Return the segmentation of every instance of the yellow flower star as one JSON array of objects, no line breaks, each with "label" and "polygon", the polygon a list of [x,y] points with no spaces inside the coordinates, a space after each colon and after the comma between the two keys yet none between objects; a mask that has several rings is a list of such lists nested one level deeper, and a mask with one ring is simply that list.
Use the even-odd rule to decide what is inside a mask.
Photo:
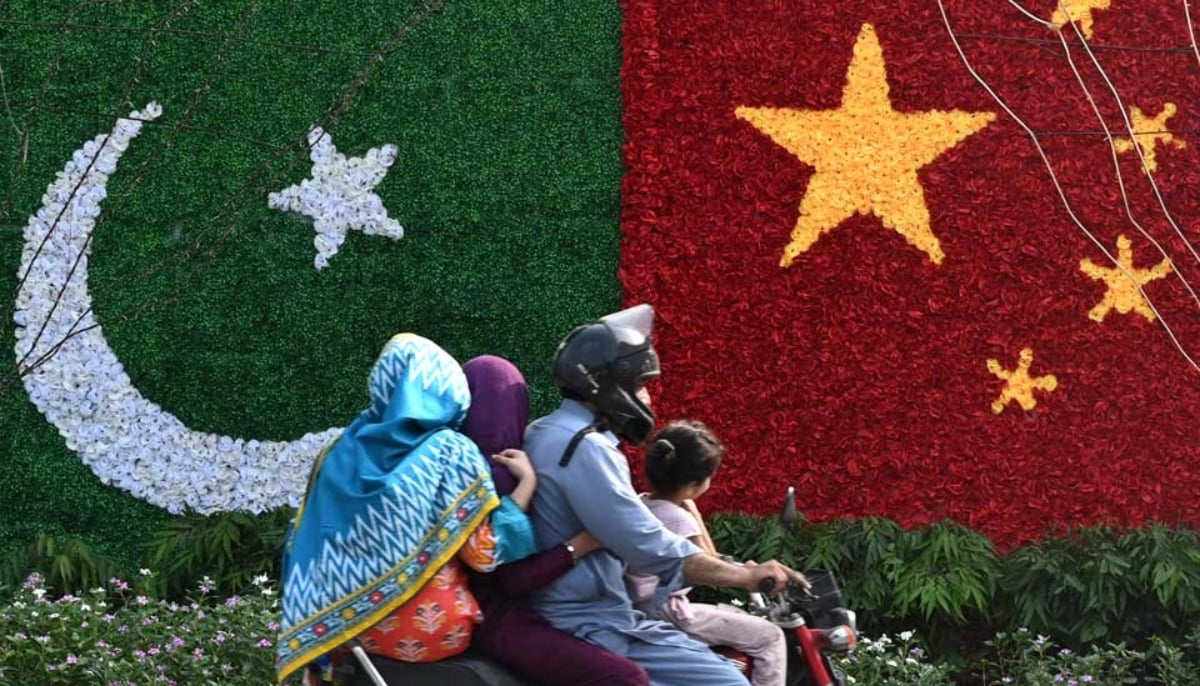
[{"label": "yellow flower star", "polygon": [[1080,263],[1080,270],[1093,279],[1104,281],[1108,287],[1103,300],[1091,309],[1089,317],[1098,322],[1102,322],[1110,311],[1116,309],[1121,315],[1133,311],[1142,315],[1150,322],[1156,318],[1139,288],[1152,281],[1163,278],[1172,271],[1170,261],[1165,259],[1150,269],[1134,268],[1130,239],[1123,235],[1118,237],[1117,245],[1118,251],[1117,262],[1133,277],[1132,281],[1121,268],[1100,266],[1085,258]]},{"label": "yellow flower star", "polygon": [[871,213],[915,247],[925,252],[935,264],[940,264],[945,255],[930,227],[930,218],[917,170],[994,120],[994,114],[954,111],[898,112],[891,105],[883,53],[873,26],[864,24],[855,44],[840,108],[829,110],[809,110],[741,106],[734,112],[800,160],[815,167],[799,209],[799,216],[780,263],[786,268],[822,236],[853,215]]},{"label": "yellow flower star", "polygon": [[[1152,172],[1157,169],[1156,148],[1158,143],[1168,144],[1178,148],[1186,147],[1186,141],[1177,141],[1167,128],[1167,122],[1177,111],[1176,104],[1166,101],[1162,110],[1156,117],[1150,118],[1137,106],[1130,106],[1130,121],[1137,146],[1141,148],[1147,169]],[[1118,138],[1113,142],[1118,152],[1125,153],[1134,150],[1134,140],[1127,138]]]},{"label": "yellow flower star", "polygon": [[1028,411],[1036,407],[1037,401],[1033,394],[1036,389],[1051,392],[1057,388],[1057,378],[1053,375],[1030,377],[1029,369],[1033,361],[1033,351],[1029,348],[1025,348],[1020,351],[1018,366],[1014,371],[1002,368],[996,359],[988,359],[986,363],[988,370],[1006,383],[1001,395],[990,405],[993,413],[1000,414],[1012,400],[1016,400],[1022,409]]},{"label": "yellow flower star", "polygon": [[1091,13],[1096,10],[1108,10],[1111,4],[1111,0],[1058,0],[1057,7],[1052,16],[1051,23],[1059,30],[1069,22],[1079,22],[1081,31],[1087,39],[1091,39],[1093,35],[1093,25],[1094,19]]}]

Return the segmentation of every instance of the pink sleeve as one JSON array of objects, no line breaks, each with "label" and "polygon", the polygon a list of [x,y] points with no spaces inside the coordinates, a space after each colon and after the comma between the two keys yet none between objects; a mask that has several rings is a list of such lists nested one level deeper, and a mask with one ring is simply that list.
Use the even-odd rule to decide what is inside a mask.
[{"label": "pink sleeve", "polygon": [[648,503],[650,510],[663,524],[665,528],[682,537],[687,538],[701,535],[702,531],[699,524],[691,514],[682,508],[670,502],[653,500]]}]

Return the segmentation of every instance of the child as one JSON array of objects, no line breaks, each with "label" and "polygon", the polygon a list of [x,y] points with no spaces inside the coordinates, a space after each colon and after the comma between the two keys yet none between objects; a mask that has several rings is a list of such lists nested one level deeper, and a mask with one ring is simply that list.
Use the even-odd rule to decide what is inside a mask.
[{"label": "child", "polygon": [[[645,473],[654,491],[642,497],[648,508],[670,530],[692,541],[712,555],[717,554],[694,500],[708,490],[712,478],[724,455],[724,447],[711,431],[699,421],[682,421],[669,424],[651,439],[645,462]],[[747,614],[732,606],[691,603],[687,596],[688,588],[673,593],[658,609],[650,607],[658,578],[630,575],[631,594],[638,608],[655,618],[669,622],[696,639],[710,645],[731,647],[753,657],[752,683],[756,686],[783,686],[786,674],[786,645],[782,630],[764,619]]]}]

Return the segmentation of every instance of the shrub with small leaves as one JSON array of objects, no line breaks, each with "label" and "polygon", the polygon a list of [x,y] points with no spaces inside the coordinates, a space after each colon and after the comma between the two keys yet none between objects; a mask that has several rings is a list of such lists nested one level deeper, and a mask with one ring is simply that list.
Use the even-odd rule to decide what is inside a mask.
[{"label": "shrub with small leaves", "polygon": [[0,683],[34,683],[47,686],[89,684],[112,686],[188,685],[205,686],[273,683],[275,646],[279,600],[264,575],[254,581],[254,591],[242,596],[213,597],[213,583],[205,579],[186,604],[154,599],[152,572],[144,569],[132,583],[115,577],[79,597],[73,595],[51,598],[40,575],[31,575],[0,613]]},{"label": "shrub with small leaves", "polygon": [[1145,652],[1132,650],[1121,644],[1110,644],[1106,646],[1092,646],[1089,650],[1077,652],[1057,645],[1046,636],[1021,628],[1013,632],[1001,632],[987,644],[995,650],[995,657],[987,661],[981,669],[981,681],[988,686],[1001,686],[1005,684],[1019,684],[1025,686],[1121,686],[1139,683],[1164,683],[1157,680],[1143,681],[1137,676],[1154,672],[1154,663]]},{"label": "shrub with small leaves", "polygon": [[952,678],[953,669],[950,665],[931,663],[925,651],[916,641],[912,631],[905,631],[898,634],[895,640],[885,634],[875,639],[861,636],[855,652],[839,655],[833,660],[835,667],[844,673],[848,684],[860,684],[864,686],[952,686],[954,682]]}]

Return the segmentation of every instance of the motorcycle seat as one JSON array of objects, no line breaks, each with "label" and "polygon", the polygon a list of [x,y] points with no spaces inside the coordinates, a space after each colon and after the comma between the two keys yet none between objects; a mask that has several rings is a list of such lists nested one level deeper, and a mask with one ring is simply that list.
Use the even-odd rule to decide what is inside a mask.
[{"label": "motorcycle seat", "polygon": [[[371,660],[388,686],[530,686],[530,682],[524,681],[496,663],[470,650],[462,655],[432,663],[409,663],[371,655]],[[355,659],[348,659],[345,665],[349,674],[343,683],[347,686],[373,686],[371,680]]]}]

